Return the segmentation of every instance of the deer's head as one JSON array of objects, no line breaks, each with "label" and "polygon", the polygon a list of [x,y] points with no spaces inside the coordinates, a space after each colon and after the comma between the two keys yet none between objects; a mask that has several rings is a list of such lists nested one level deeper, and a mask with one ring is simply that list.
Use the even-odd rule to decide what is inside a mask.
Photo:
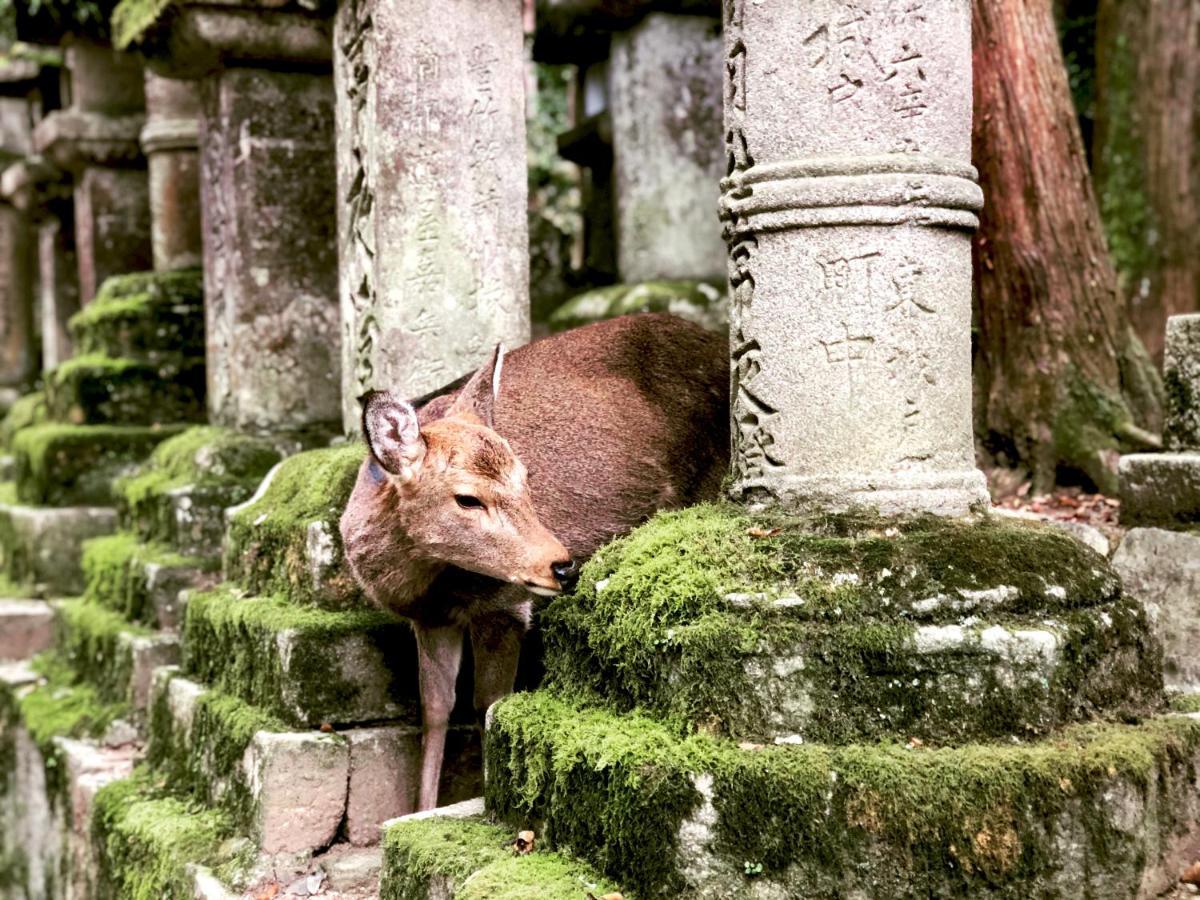
[{"label": "deer's head", "polygon": [[574,584],[578,568],[565,547],[540,521],[533,504],[525,468],[506,440],[493,429],[493,412],[499,391],[503,354],[498,346],[489,364],[480,369],[464,387],[443,417],[420,426],[414,407],[386,392],[371,392],[363,398],[363,428],[383,490],[389,490],[387,514],[403,536],[408,553],[523,586],[542,595],[552,595]]}]

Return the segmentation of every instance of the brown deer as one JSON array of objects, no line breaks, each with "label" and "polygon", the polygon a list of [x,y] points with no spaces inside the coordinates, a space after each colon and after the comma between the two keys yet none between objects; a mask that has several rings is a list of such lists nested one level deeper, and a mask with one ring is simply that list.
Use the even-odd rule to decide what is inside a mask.
[{"label": "brown deer", "polygon": [[363,397],[363,428],[369,450],[340,524],[347,560],[373,601],[411,620],[416,635],[424,732],[418,808],[434,807],[465,632],[469,631],[475,658],[474,704],[478,714],[513,689],[522,638],[530,623],[532,593],[551,596],[574,586],[580,562],[613,537],[626,532],[658,511],[715,497],[728,466],[728,352],[725,338],[668,315],[646,314],[610,320],[536,341],[504,355],[500,350],[461,387],[415,407],[383,391]]}]

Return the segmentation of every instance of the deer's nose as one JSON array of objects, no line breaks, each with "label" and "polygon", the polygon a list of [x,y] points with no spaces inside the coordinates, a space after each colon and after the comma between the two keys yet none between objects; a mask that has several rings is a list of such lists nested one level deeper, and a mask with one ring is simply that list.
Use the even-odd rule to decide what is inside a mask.
[{"label": "deer's nose", "polygon": [[551,564],[551,569],[554,576],[561,586],[564,591],[570,590],[574,587],[578,580],[579,574],[579,565],[577,561],[573,559],[556,562]]}]

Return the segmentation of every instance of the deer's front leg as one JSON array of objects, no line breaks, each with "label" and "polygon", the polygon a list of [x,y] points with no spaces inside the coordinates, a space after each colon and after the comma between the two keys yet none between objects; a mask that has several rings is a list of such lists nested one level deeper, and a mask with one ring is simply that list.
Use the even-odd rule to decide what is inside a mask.
[{"label": "deer's front leg", "polygon": [[527,628],[527,615],[521,615],[521,610],[504,610],[476,617],[471,621],[470,628],[475,667],[474,680],[474,703],[477,720],[481,728],[487,709],[496,701],[512,692],[515,681],[523,636]]},{"label": "deer's front leg", "polygon": [[450,715],[455,703],[455,683],[460,666],[464,633],[462,627],[454,625],[431,628],[414,625],[418,652],[420,688],[423,722],[423,734],[420,784],[418,798],[418,811],[436,808],[447,732]]}]

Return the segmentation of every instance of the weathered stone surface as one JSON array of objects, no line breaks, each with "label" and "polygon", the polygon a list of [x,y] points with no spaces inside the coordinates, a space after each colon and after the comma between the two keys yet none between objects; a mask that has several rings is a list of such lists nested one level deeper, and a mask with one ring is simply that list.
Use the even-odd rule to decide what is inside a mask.
[{"label": "weathered stone surface", "polygon": [[1149,525],[1175,526],[1200,522],[1200,453],[1177,452],[1165,453],[1130,454],[1121,457],[1118,466],[1121,502],[1120,515],[1121,523],[1126,526]]},{"label": "weathered stone surface", "polygon": [[116,510],[96,507],[46,508],[0,504],[0,561],[7,576],[15,581],[45,584],[52,595],[76,595],[84,589],[84,582],[81,564],[81,546],[86,539],[113,532],[117,524]]},{"label": "weathered stone surface", "polygon": [[111,117],[141,114],[145,107],[142,65],[140,58],[134,54],[117,52],[105,44],[84,39],[74,39],[67,49],[65,60],[70,80],[72,108]]},{"label": "weathered stone surface", "polygon": [[641,896],[716,898],[810,897],[963,898],[1033,896],[1150,898],[1173,886],[1199,835],[1200,800],[1188,786],[1200,772],[1200,722],[1195,717],[1165,716],[1134,725],[1077,725],[1048,742],[937,748],[892,743],[836,747],[824,745],[757,747],[696,735],[685,738],[638,715],[612,716],[555,699],[540,691],[508,697],[497,705],[487,736],[487,809],[515,830],[536,817],[550,849],[566,845]]},{"label": "weathered stone surface", "polygon": [[34,248],[27,217],[12,206],[0,203],[0,386],[22,386],[32,379],[37,361],[34,325]]},{"label": "weathered stone surface", "polygon": [[144,123],[144,113],[140,110],[114,116],[72,107],[52,112],[39,122],[33,133],[35,148],[51,163],[61,169],[77,173],[91,166],[136,166],[142,155],[137,138]]},{"label": "weathered stone surface", "polygon": [[204,421],[205,357],[163,356],[154,362],[94,355],[77,355],[61,365],[46,377],[47,404],[52,418],[77,425],[165,425],[173,423]]},{"label": "weathered stone surface", "polygon": [[[387,820],[410,813],[414,810],[420,771],[421,729],[413,726],[389,726],[385,727],[353,729],[342,733],[350,745],[349,789],[346,813],[346,837],[356,846],[376,845],[381,840],[381,829]],[[439,796],[444,806],[481,794],[483,785],[478,733],[475,726],[457,726],[449,732]]]},{"label": "weathered stone surface", "polygon": [[723,183],[722,213],[729,249],[735,496],[748,501],[841,508],[858,502],[884,510],[960,514],[988,503],[983,477],[973,466],[970,362],[971,272],[970,236],[982,198],[970,160],[971,112],[970,9],[949,0],[884,15],[849,17],[837,0],[764,5],[740,1],[725,4],[725,136],[728,176]]},{"label": "weathered stone surface", "polygon": [[52,646],[54,640],[53,611],[43,600],[30,600],[0,599],[0,660],[25,660]]},{"label": "weathered stone surface", "polygon": [[75,251],[73,221],[65,223],[56,217],[52,217],[38,227],[38,273],[40,289],[42,346],[42,364],[44,369],[53,369],[73,355],[68,322],[80,310],[80,296],[78,262]]},{"label": "weathered stone surface", "polygon": [[529,338],[528,258],[522,22],[520,6],[498,0],[448,0],[435,7],[408,0],[357,0],[339,6],[335,43],[339,122],[338,172],[343,364],[343,415],[345,430],[355,433],[359,426],[358,396],[368,389],[390,389],[410,398],[433,390],[481,364],[498,341],[513,348]]},{"label": "weathered stone surface", "polygon": [[1163,673],[1166,687],[1191,692],[1200,691],[1200,655],[1195,651],[1200,644],[1200,534],[1187,534],[1152,528],[1134,528],[1125,535],[1113,558],[1113,566],[1121,576],[1129,593],[1144,604],[1154,631],[1163,646]]},{"label": "weathered stone surface", "polygon": [[549,324],[553,330],[563,330],[618,316],[643,312],[663,312],[678,316],[710,329],[721,331],[728,329],[728,297],[724,290],[703,282],[685,281],[657,281],[641,284],[622,284],[600,287],[572,297],[556,309],[550,317]]},{"label": "weathered stone surface", "polygon": [[140,135],[141,146],[148,160],[154,268],[159,271],[200,266],[202,254],[198,148],[200,105],[198,90],[195,84],[160,77],[148,72],[145,83],[147,122]]},{"label": "weathered stone surface", "polygon": [[329,426],[341,418],[334,149],[332,79],[320,73],[232,67],[204,81],[201,165],[201,200],[203,209],[210,418],[216,424],[249,431],[280,431]]},{"label": "weathered stone surface", "polygon": [[721,115],[721,39],[718,19],[653,12],[631,29],[614,35],[609,70],[614,172],[617,192],[616,227],[618,265],[621,281],[632,282],[665,279],[724,280],[724,246],[717,214],[718,182],[724,173]]},{"label": "weathered stone surface", "polygon": [[81,303],[88,303],[106,279],[129,272],[150,269],[152,262],[150,239],[150,216],[147,179],[145,169],[105,168],[89,165],[77,179],[75,191],[75,231]]},{"label": "weathered stone surface", "polygon": [[1200,313],[1191,315],[1173,316],[1168,319],[1164,354],[1164,386],[1167,400],[1164,428],[1164,444],[1167,450],[1200,452]]},{"label": "weathered stone surface", "polygon": [[257,805],[255,824],[259,846],[266,853],[311,851],[329,844],[334,838],[345,811],[349,770],[349,749],[346,743],[333,735],[258,732],[247,749],[244,763],[252,795]]},{"label": "weathered stone surface", "polygon": [[168,272],[145,272],[125,274],[106,281],[93,301],[82,311],[71,318],[69,325],[77,354],[98,354],[112,358],[128,358],[147,362],[202,357],[205,353],[202,273],[197,269]]}]

